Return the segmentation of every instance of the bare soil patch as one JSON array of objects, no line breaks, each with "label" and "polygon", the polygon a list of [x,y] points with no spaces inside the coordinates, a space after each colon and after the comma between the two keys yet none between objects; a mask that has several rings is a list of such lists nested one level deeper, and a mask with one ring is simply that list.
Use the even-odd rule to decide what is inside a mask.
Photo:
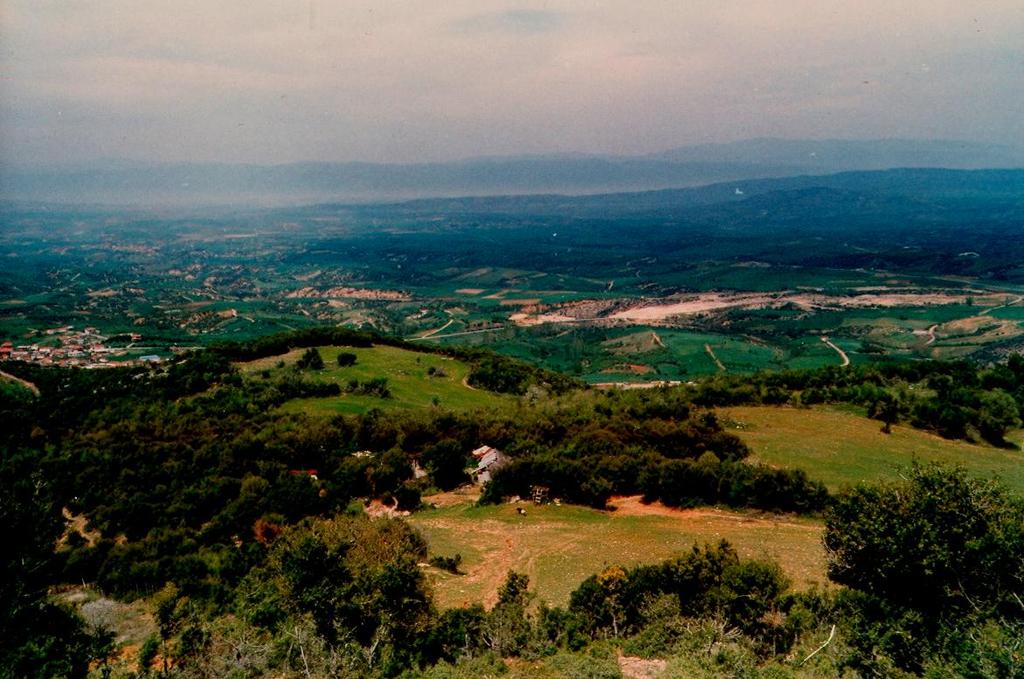
[{"label": "bare soil patch", "polygon": [[618,662],[619,668],[622,674],[625,679],[655,679],[661,676],[667,666],[667,661],[660,659],[647,659],[630,656],[618,656]]},{"label": "bare soil patch", "polygon": [[502,299],[500,302],[500,306],[534,306],[540,303],[540,298],[521,298],[519,299]]}]

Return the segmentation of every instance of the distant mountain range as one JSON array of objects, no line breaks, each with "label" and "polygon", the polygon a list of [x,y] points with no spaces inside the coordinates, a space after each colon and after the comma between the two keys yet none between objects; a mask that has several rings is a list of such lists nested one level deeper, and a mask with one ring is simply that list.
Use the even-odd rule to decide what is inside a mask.
[{"label": "distant mountain range", "polygon": [[584,194],[690,187],[736,180],[824,174],[853,170],[876,170],[907,167],[964,169],[1024,167],[1024,148],[967,142],[934,140],[802,140],[757,139],[731,143],[688,146],[643,156],[552,155],[478,158],[450,162],[414,164],[330,163],[299,163],[276,165],[149,163],[110,161],[71,168],[25,169],[0,165],[0,199],[9,200],[142,205],[244,205],[264,206],[327,202],[368,202],[451,196],[509,195],[547,193]]}]

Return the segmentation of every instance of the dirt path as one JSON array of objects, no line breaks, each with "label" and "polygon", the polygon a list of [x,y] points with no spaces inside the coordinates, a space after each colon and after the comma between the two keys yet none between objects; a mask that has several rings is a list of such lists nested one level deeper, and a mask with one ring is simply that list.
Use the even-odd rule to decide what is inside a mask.
[{"label": "dirt path", "polygon": [[454,337],[477,334],[496,331],[505,329],[503,325],[498,327],[477,330],[463,331],[445,334],[432,334],[424,336],[412,337],[407,341],[418,341],[428,339],[437,339]]},{"label": "dirt path", "polygon": [[469,383],[469,376],[468,374],[462,379],[461,384],[469,390],[477,391],[478,389]]},{"label": "dirt path", "polygon": [[420,340],[428,338],[441,332],[447,328],[455,322],[454,319],[450,319],[442,326],[426,332],[424,334],[408,339],[420,339]]},{"label": "dirt path", "polygon": [[527,513],[518,515],[516,507],[505,506],[468,509],[473,499],[455,494],[442,494],[424,499],[440,509],[413,513],[407,520],[425,536],[433,553],[463,554],[462,574],[457,577],[431,572],[441,606],[461,606],[476,603],[493,604],[509,569],[528,574],[539,595],[551,603],[564,603],[584,579],[614,562],[627,566],[660,561],[687,551],[695,544],[728,540],[744,558],[776,559],[800,587],[825,581],[824,553],[821,547],[822,524],[809,519],[750,511],[729,511],[711,508],[673,509],[657,503],[643,504],[640,496],[614,497],[606,513],[569,506],[534,506],[531,502],[517,505]]},{"label": "dirt path", "polygon": [[640,495],[633,496],[615,496],[610,499],[608,505],[614,516],[654,516],[671,518],[690,525],[704,519],[712,519],[730,521],[750,525],[762,525],[766,527],[782,526],[812,531],[820,531],[820,527],[808,522],[796,522],[783,519],[773,515],[759,515],[753,512],[728,511],[712,508],[699,508],[681,509],[668,507],[658,502],[644,504]]},{"label": "dirt path", "polygon": [[935,332],[939,325],[935,324],[927,328],[928,339],[925,346],[929,346],[935,342],[937,338],[936,337]]},{"label": "dirt path", "polygon": [[1005,303],[1001,305],[989,308],[979,313],[978,315],[983,316],[988,315],[992,312],[1001,309],[1016,305],[1024,301],[1024,294],[1011,301]]},{"label": "dirt path", "polygon": [[718,368],[722,372],[726,372],[726,367],[719,359],[714,352],[710,344],[704,343],[704,349],[709,357]]},{"label": "dirt path", "polygon": [[5,372],[0,371],[0,378],[9,380],[19,384],[30,391],[36,396],[40,396],[40,391],[36,385],[31,382]]},{"label": "dirt path", "polygon": [[846,352],[836,345],[826,336],[821,336],[821,341],[829,347],[838,353],[841,358],[841,367],[845,367],[850,365],[850,360]]},{"label": "dirt path", "polygon": [[660,348],[664,349],[668,348],[666,346],[660,337],[656,332],[652,330],[651,332],[653,340]]},{"label": "dirt path", "polygon": [[[528,573],[537,573],[537,559],[546,555],[538,546],[550,530],[558,531],[561,537],[557,551],[571,553],[580,549],[581,538],[567,533],[568,524],[556,522],[547,522],[539,525],[530,523],[524,515],[519,525],[491,519],[485,519],[474,523],[472,530],[480,543],[479,547],[483,557],[479,566],[467,568],[461,577],[463,586],[470,587],[479,586],[483,592],[482,603],[489,608],[497,602],[499,587],[511,570]],[[460,520],[425,520],[422,525],[454,531],[467,529],[466,524]],[[461,605],[468,605],[475,602],[467,598]]]}]

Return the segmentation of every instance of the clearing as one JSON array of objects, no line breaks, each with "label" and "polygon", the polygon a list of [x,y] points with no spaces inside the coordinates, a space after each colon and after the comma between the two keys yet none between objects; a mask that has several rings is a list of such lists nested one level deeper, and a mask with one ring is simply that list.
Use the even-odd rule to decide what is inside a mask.
[{"label": "clearing", "polygon": [[[338,347],[317,347],[325,364],[324,370],[303,370],[303,377],[316,381],[337,383],[344,390],[350,380],[366,381],[386,377],[392,398],[383,399],[375,396],[343,393],[338,397],[293,399],[282,406],[284,410],[317,414],[362,413],[374,408],[386,409],[406,409],[430,407],[436,402],[441,407],[453,409],[469,409],[506,405],[510,398],[468,386],[469,364],[445,356],[386,346],[375,346],[368,348]],[[298,361],[306,349],[297,349],[285,354],[239,364],[240,369],[251,376],[268,369],[272,376],[277,371],[288,369]],[[342,368],[337,365],[337,355],[343,352],[356,354],[356,365]]]},{"label": "clearing", "polygon": [[896,425],[889,436],[881,432],[882,423],[856,413],[829,407],[806,409],[760,406],[721,408],[717,410],[726,427],[738,435],[754,451],[751,459],[774,466],[804,469],[810,477],[821,481],[832,490],[862,482],[897,479],[900,471],[915,461],[960,464],[972,473],[982,477],[998,476],[1015,493],[1024,494],[1024,455],[1019,451],[949,440],[908,426]]},{"label": "clearing", "polygon": [[[675,511],[658,504],[643,505],[637,497],[618,498],[612,501],[615,511],[602,511],[571,505],[536,505],[524,503],[479,507],[468,501],[452,504],[448,494],[438,508],[415,512],[407,520],[427,538],[431,555],[462,556],[461,576],[430,568],[430,575],[440,607],[453,607],[476,603],[494,604],[497,591],[510,569],[527,574],[537,597],[551,604],[567,604],[570,594],[585,578],[615,564],[626,565],[653,563],[681,554],[696,544],[728,539],[744,557],[770,558],[779,562],[798,588],[827,583],[820,522],[798,517],[702,508]],[[526,516],[517,513],[517,508],[525,508]]]}]

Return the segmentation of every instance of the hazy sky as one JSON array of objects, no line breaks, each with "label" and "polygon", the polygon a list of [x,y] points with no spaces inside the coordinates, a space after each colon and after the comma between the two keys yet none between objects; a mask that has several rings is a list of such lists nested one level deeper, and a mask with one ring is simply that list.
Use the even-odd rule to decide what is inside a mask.
[{"label": "hazy sky", "polygon": [[556,152],[642,153],[692,143],[763,136],[869,138],[887,137],[948,138],[1014,143],[1024,140],[1024,0],[665,0],[532,2],[307,0],[106,0],[0,0],[0,161],[9,164],[72,162],[98,158],[276,163],[300,160],[424,161],[481,155]]}]

